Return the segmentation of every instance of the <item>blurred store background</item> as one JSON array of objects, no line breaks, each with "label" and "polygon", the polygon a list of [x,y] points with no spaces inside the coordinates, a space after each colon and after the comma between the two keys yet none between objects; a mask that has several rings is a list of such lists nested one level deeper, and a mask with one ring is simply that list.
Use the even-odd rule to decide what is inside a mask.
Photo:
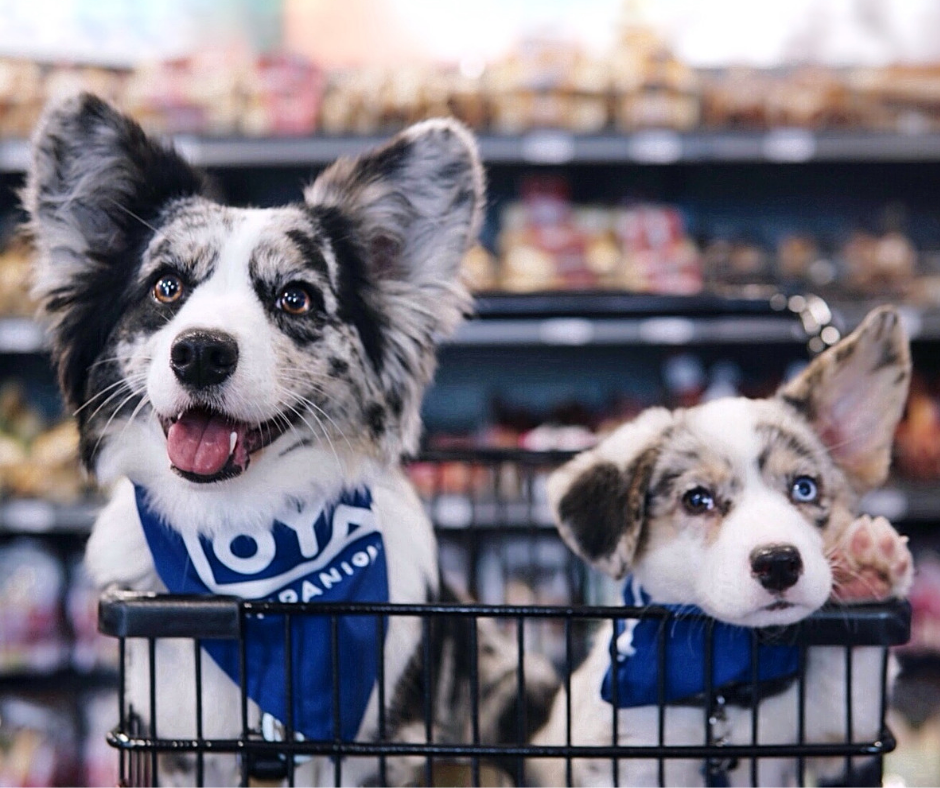
[{"label": "blurred store background", "polygon": [[[0,0],[0,785],[116,784],[116,757],[103,741],[116,716],[114,646],[95,635],[95,599],[77,560],[100,499],[77,470],[77,436],[59,401],[27,285],[31,240],[21,232],[18,199],[30,131],[47,100],[83,88],[106,96],[206,169],[233,203],[263,205],[300,198],[302,184],[338,155],[355,152],[412,121],[443,113],[460,117],[478,134],[490,177],[490,205],[480,244],[466,258],[466,274],[480,296],[479,319],[443,350],[441,371],[426,405],[428,447],[580,448],[650,403],[685,404],[728,393],[767,394],[823,343],[854,325],[872,303],[900,303],[914,342],[916,374],[907,415],[898,433],[896,471],[888,488],[865,503],[909,534],[919,558],[914,641],[904,652],[905,673],[892,719],[901,744],[885,768],[890,785],[940,785],[940,242],[940,0],[449,0]],[[474,484],[468,469],[455,462],[443,482],[460,491]],[[427,465],[411,469],[419,486],[430,484]],[[519,587],[520,600],[539,599],[538,589]]]}]

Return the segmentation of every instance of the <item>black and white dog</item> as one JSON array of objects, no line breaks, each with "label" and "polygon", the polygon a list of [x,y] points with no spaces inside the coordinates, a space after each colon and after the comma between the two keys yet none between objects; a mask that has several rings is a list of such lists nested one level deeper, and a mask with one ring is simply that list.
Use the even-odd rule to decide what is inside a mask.
[{"label": "black and white dog", "polygon": [[[34,287],[51,326],[53,354],[64,396],[79,418],[83,464],[114,492],[95,525],[87,547],[86,564],[99,588],[231,594],[284,601],[343,600],[422,602],[440,598],[435,538],[421,504],[399,466],[402,455],[417,449],[421,397],[434,372],[436,343],[454,330],[471,304],[458,275],[462,256],[475,238],[484,202],[484,176],[473,139],[456,121],[432,120],[410,127],[380,148],[326,168],[296,204],[267,209],[229,207],[213,200],[204,178],[172,150],[147,136],[136,123],[92,95],[78,95],[48,109],[35,135],[24,199],[38,248]],[[298,628],[293,635],[299,697],[287,702],[274,666],[284,666],[283,635],[259,630],[247,657],[253,720],[284,720],[289,702],[298,733],[333,738],[333,715],[340,719],[342,738],[376,738],[376,623],[360,621],[341,627],[337,648],[344,671],[339,711],[331,706],[330,638],[323,630]],[[157,646],[157,718],[148,703],[146,651],[130,651],[129,698],[135,709],[163,738],[195,735],[193,647],[171,641]],[[408,698],[421,698],[421,623],[414,618],[390,617],[384,644],[388,737],[397,741],[424,740],[422,707],[410,708]],[[203,731],[207,738],[238,736],[237,654],[207,647]],[[515,653],[501,646],[482,650],[481,681],[515,670]],[[460,731],[454,700],[460,691],[438,664],[438,698],[448,709],[441,726]],[[344,782],[376,781],[374,758],[344,767]],[[208,784],[233,781],[234,759],[213,764]],[[409,765],[402,761],[386,776],[391,783],[411,780]],[[187,763],[178,763],[180,782],[191,781]],[[484,719],[502,713],[492,705],[480,708]],[[461,648],[438,648],[441,657]]]},{"label": "black and white dog", "polygon": [[[795,647],[761,647],[760,699],[734,689],[751,687],[750,628],[789,625],[811,614],[831,598],[847,602],[903,597],[912,583],[913,563],[905,541],[883,517],[857,516],[859,496],[884,482],[889,467],[893,435],[905,403],[911,368],[908,342],[896,311],[883,307],[871,313],[854,333],[815,359],[802,374],[769,399],[727,398],[684,410],[650,409],[556,471],[548,481],[549,498],[562,537],[583,560],[619,580],[631,574],[624,591],[625,603],[639,608],[650,603],[703,612],[721,623],[715,625],[714,684],[727,703],[715,713],[713,740],[727,744],[751,745],[756,702],[758,744],[794,744],[798,741],[797,654]],[[533,739],[537,745],[565,744],[569,701],[572,745],[656,747],[659,742],[659,620],[642,618],[603,628],[590,655],[571,677],[571,699],[559,694],[548,724]],[[703,745],[704,624],[682,617],[666,624],[665,745]],[[805,681],[807,742],[834,743],[850,741],[845,709],[847,672],[844,648],[813,648],[808,651]],[[853,654],[852,692],[854,741],[875,741],[880,736],[882,649],[858,647]],[[665,785],[751,784],[750,762],[721,765],[720,774],[707,775],[702,760],[666,760]],[[586,759],[573,761],[574,785],[613,785],[612,760]],[[657,760],[619,759],[621,785],[659,785]],[[760,785],[791,785],[797,776],[795,760],[763,758],[757,765]],[[533,759],[528,770],[544,786],[565,782],[564,762]],[[837,776],[845,762],[808,761],[817,778]],[[617,653],[616,670],[612,670],[611,648]]]}]

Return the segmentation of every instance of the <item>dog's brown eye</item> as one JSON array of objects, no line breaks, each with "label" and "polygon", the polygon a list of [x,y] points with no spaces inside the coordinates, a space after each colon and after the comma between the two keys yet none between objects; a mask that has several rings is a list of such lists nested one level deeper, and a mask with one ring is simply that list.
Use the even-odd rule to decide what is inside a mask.
[{"label": "dog's brown eye", "polygon": [[182,295],[184,289],[183,284],[179,277],[170,273],[161,277],[155,284],[152,291],[153,297],[159,302],[165,304],[170,304],[177,301]]},{"label": "dog's brown eye", "polygon": [[713,494],[706,488],[700,486],[687,491],[682,498],[682,502],[687,511],[692,514],[703,514],[712,511],[715,507],[715,499]]},{"label": "dog's brown eye", "polygon": [[278,298],[277,303],[277,307],[283,311],[291,315],[301,315],[310,311],[312,304],[312,300],[309,292],[303,287],[299,285],[289,285],[283,289]]}]

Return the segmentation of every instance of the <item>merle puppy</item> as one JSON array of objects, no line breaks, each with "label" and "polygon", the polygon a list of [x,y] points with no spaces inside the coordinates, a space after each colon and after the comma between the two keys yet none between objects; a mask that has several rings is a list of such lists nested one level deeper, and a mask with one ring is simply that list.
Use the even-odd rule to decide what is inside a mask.
[{"label": "merle puppy", "polygon": [[[798,647],[761,647],[757,698],[751,691],[750,628],[788,625],[809,616],[831,598],[845,603],[905,596],[911,585],[914,566],[905,541],[884,517],[858,516],[859,496],[885,481],[890,463],[892,439],[906,400],[911,368],[908,341],[896,311],[887,307],[873,311],[855,332],[817,358],[796,378],[768,399],[726,398],[685,409],[651,408],[555,472],[548,481],[548,493],[560,533],[570,547],[589,564],[624,582],[624,601],[628,606],[665,605],[674,607],[678,618],[665,624],[666,671],[663,740],[666,745],[703,744],[704,627],[700,619],[682,618],[683,610],[715,618],[714,686],[723,700],[714,716],[714,741],[750,745],[756,728],[758,744],[795,744],[798,730]],[[659,742],[659,620],[639,618],[604,627],[585,663],[571,677],[571,698],[557,697],[549,724],[534,737],[537,744],[564,744],[569,701],[572,744],[656,747]],[[815,647],[807,652],[805,736],[808,742],[876,741],[881,732],[883,649],[855,648],[851,678],[853,721],[850,730],[844,711],[848,680],[844,649]],[[694,759],[671,759],[665,765],[665,785],[751,784],[751,764],[743,759],[715,767]],[[659,765],[655,759],[624,759],[618,762],[621,785],[659,785]],[[576,759],[572,775],[576,785],[611,785],[614,776],[611,759]],[[792,785],[797,775],[795,759],[761,758],[757,765],[759,784]],[[565,763],[542,759],[529,767],[542,785],[556,785],[565,780]],[[817,779],[838,776],[845,761],[809,760],[808,767]]]}]

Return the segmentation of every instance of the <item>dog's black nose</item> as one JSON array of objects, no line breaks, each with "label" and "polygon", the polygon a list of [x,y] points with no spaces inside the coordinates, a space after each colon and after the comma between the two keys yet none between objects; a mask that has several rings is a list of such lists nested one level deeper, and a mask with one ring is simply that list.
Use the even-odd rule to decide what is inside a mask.
[{"label": "dog's black nose", "polygon": [[796,547],[789,545],[773,544],[757,548],[751,553],[750,557],[752,572],[763,587],[770,591],[781,592],[795,585],[803,570],[803,563],[799,552]]},{"label": "dog's black nose", "polygon": [[198,330],[192,330],[180,334],[173,342],[170,352],[170,365],[179,381],[189,388],[201,389],[222,383],[235,371],[239,354],[238,345],[235,339],[227,333]]}]

